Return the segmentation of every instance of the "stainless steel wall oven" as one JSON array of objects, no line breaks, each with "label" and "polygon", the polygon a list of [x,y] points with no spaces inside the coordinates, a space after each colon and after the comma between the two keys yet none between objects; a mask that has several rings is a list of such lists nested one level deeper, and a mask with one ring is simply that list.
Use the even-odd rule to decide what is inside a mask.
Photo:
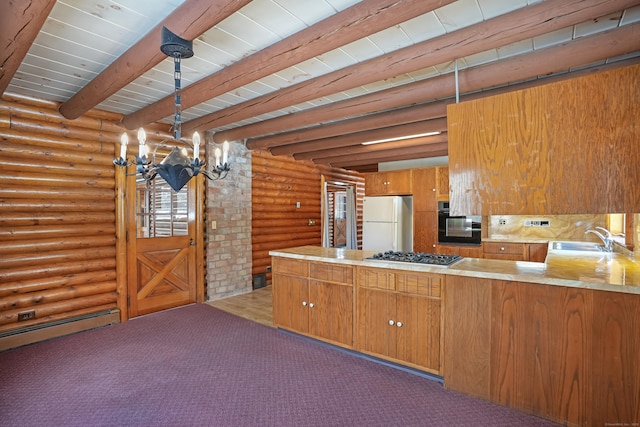
[{"label": "stainless steel wall oven", "polygon": [[443,201],[438,202],[438,243],[447,243],[468,244],[477,245],[481,244],[481,216],[450,216],[449,211],[449,202]]}]

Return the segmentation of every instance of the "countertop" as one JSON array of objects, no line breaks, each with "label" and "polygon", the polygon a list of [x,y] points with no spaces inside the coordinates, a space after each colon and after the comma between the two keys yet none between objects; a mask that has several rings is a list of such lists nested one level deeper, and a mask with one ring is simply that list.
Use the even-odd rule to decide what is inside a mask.
[{"label": "countertop", "polygon": [[491,279],[517,281],[549,285],[584,288],[627,293],[640,294],[640,257],[616,253],[581,254],[577,256],[574,252],[561,254],[550,250],[544,263],[470,258],[465,258],[449,267],[367,259],[377,252],[359,250],[310,246],[301,246],[292,248],[270,251],[270,255],[297,259],[413,271],[429,272],[434,273]]}]

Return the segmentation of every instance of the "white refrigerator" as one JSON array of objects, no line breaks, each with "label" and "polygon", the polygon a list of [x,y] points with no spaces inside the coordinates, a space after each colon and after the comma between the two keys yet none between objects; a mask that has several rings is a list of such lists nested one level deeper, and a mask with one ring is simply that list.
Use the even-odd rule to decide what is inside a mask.
[{"label": "white refrigerator", "polygon": [[413,251],[413,245],[412,196],[369,196],[364,198],[363,213],[363,232],[362,249],[382,252],[387,251]]}]

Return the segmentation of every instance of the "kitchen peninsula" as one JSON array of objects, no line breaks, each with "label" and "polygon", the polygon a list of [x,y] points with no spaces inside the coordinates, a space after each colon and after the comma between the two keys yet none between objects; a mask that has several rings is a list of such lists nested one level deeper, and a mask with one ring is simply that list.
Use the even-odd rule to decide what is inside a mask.
[{"label": "kitchen peninsula", "polygon": [[368,259],[376,252],[305,246],[269,252],[273,261],[274,322],[276,326],[441,376],[445,387],[569,425],[603,425],[607,423],[634,423],[640,419],[640,369],[636,363],[640,348],[640,259],[621,254],[578,257],[550,252],[545,263],[466,258],[448,267],[373,260]]}]

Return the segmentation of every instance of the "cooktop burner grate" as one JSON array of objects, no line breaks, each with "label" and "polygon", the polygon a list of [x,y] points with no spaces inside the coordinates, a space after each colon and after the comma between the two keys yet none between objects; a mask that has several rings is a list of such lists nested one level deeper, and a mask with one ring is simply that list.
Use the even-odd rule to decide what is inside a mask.
[{"label": "cooktop burner grate", "polygon": [[385,252],[381,252],[374,255],[370,258],[365,258],[368,260],[375,260],[394,261],[416,263],[447,266],[463,259],[461,256],[457,255],[435,254],[416,252],[387,251]]}]

